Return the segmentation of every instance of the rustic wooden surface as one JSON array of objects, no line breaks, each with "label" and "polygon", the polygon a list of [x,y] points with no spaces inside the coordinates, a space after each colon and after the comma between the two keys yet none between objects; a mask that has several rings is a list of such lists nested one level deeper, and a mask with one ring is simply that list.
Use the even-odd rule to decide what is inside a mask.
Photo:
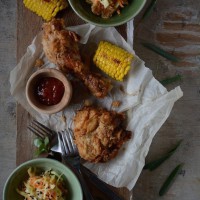
[{"label": "rustic wooden surface", "polygon": [[[36,34],[40,31],[43,23],[42,19],[34,14],[24,7],[22,1],[18,1],[17,14],[17,60],[19,61],[25,52],[27,47],[31,42]],[[34,151],[33,142],[34,136],[27,131],[27,127],[30,122],[31,118],[28,112],[27,113],[19,103],[17,106],[17,138],[16,143],[17,141],[16,150],[16,164],[18,165],[28,160],[32,159],[34,155]],[[80,18],[78,18],[72,10],[68,8],[67,13],[62,15],[65,19],[67,25],[69,26],[74,25],[78,25],[84,23]],[[112,188],[115,192],[119,194],[123,199],[130,199],[130,192],[125,188],[118,189]],[[91,190],[96,198],[100,198],[105,200],[109,198],[105,196],[100,192],[90,183],[88,184]],[[125,27],[120,26],[122,27],[118,27],[119,31],[124,35],[126,35],[125,31]]]},{"label": "rustic wooden surface", "polygon": [[[138,26],[136,33],[134,49],[139,56],[145,61],[147,66],[152,69],[154,76],[159,80],[177,74],[182,74],[183,78],[182,82],[173,84],[167,87],[169,90],[180,84],[185,96],[176,103],[169,118],[156,135],[152,143],[149,153],[147,157],[147,161],[153,160],[169,150],[179,139],[183,139],[183,143],[175,155],[153,172],[143,171],[136,185],[133,190],[132,199],[139,200],[155,200],[159,199],[170,200],[195,200],[200,199],[200,192],[199,188],[200,184],[200,161],[199,156],[200,142],[199,138],[200,134],[200,127],[199,123],[200,119],[200,63],[199,50],[200,52],[199,17],[200,3],[195,0],[166,0],[168,1],[158,0],[156,8],[150,17]],[[21,1],[18,1],[17,34],[17,57],[18,61],[25,52],[27,47],[37,33],[41,28],[42,20],[23,7]],[[19,104],[17,107],[17,165],[33,157],[31,144],[33,137],[28,133],[26,128],[30,117]],[[178,63],[173,63],[142,47],[140,43],[141,39],[153,43],[182,58],[182,61]],[[158,192],[161,185],[173,168],[178,164],[183,162],[185,163],[184,167],[173,186],[163,198],[159,197]],[[121,190],[120,193],[125,199],[129,199],[129,194]],[[142,14],[142,13],[135,19],[136,25]],[[70,20],[66,20],[70,26],[73,22]],[[73,15],[69,9],[69,15]]]},{"label": "rustic wooden surface", "polygon": [[[133,190],[133,199],[140,200],[196,200],[200,199],[200,156],[199,152],[200,148],[200,123],[199,125],[200,117],[200,48],[199,41],[200,35],[199,30],[200,26],[199,21],[199,16],[200,5],[198,1],[192,0],[168,0],[166,1],[158,0],[156,8],[150,17],[138,26],[135,39],[134,48],[137,54],[146,62],[146,66],[151,68],[156,79],[161,80],[167,77],[173,76],[180,73],[184,79],[180,82],[167,86],[168,91],[172,89],[176,86],[180,85],[184,95],[181,99],[176,102],[170,116],[158,132],[153,141],[148,155],[146,160],[151,161],[166,152],[181,139],[183,139],[183,143],[174,155],[156,170],[152,172],[147,171],[143,171],[140,176],[136,185]],[[155,44],[181,58],[182,62],[173,63],[148,50],[141,46],[140,41],[142,39]],[[185,163],[183,169],[174,184],[165,196],[159,197],[158,193],[161,186],[166,178],[177,165],[182,162]],[[142,13],[136,18],[135,23],[137,23]]]}]

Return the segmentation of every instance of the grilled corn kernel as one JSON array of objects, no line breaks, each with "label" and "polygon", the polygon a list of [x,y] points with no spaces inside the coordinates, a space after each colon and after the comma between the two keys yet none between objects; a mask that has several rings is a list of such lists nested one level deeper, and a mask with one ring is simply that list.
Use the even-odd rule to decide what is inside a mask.
[{"label": "grilled corn kernel", "polygon": [[26,7],[37,14],[37,15],[42,17],[44,20],[49,21],[61,10],[62,10],[67,7],[67,1],[65,0],[23,0],[23,2],[25,6]]},{"label": "grilled corn kernel", "polygon": [[104,72],[111,77],[119,81],[123,81],[124,76],[127,74],[130,69],[130,67],[133,57],[133,55],[121,48],[117,46],[105,41],[101,41],[99,44],[93,59],[94,64]]}]

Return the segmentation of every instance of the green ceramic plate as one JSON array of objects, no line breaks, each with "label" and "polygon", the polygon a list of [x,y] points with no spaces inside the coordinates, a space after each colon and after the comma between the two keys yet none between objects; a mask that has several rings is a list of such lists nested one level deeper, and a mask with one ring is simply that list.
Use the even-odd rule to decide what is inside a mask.
[{"label": "green ceramic plate", "polygon": [[91,11],[91,5],[87,3],[86,4],[86,0],[69,0],[69,2],[72,8],[78,16],[87,22],[88,22],[97,26],[105,27],[122,25],[123,24],[127,22],[137,15],[141,10],[145,4],[146,2],[146,0],[129,0],[129,5],[125,6],[122,10],[121,8],[121,15],[115,14],[110,18],[108,19],[102,19],[101,17],[94,15]]},{"label": "green ceramic plate", "polygon": [[16,192],[16,188],[28,177],[27,171],[29,167],[37,167],[37,169],[41,169],[42,171],[50,169],[54,170],[60,174],[62,174],[66,184],[66,188],[68,189],[69,193],[68,199],[71,200],[82,200],[83,198],[82,190],[80,184],[78,180],[72,171],[67,167],[61,163],[57,161],[50,159],[44,158],[41,158],[32,160],[29,161],[24,163],[15,169],[6,181],[3,192],[3,200],[21,200],[25,199]]}]

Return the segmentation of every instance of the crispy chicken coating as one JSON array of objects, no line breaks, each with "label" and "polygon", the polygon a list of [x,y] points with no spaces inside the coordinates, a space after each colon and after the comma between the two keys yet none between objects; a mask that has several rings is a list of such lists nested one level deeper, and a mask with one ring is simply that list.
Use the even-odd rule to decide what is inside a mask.
[{"label": "crispy chicken coating", "polygon": [[106,96],[110,88],[110,83],[104,79],[101,75],[97,74],[91,72],[89,68],[82,62],[79,50],[79,46],[78,46],[80,38],[75,32],[69,31],[64,28],[64,21],[60,19],[54,19],[51,21],[43,24],[43,36],[42,40],[43,48],[45,54],[50,61],[59,66],[60,69],[64,72],[70,72],[82,81],[91,92],[95,96],[98,98],[102,98]]},{"label": "crispy chicken coating", "polygon": [[122,125],[125,119],[124,114],[112,111],[108,111],[102,108],[96,108],[89,106],[90,107],[85,107],[77,113],[74,119],[74,132],[75,142],[78,148],[80,156],[84,159],[88,161],[97,163],[98,162],[106,162],[115,157],[121,147],[126,141],[130,139],[131,135],[131,132],[124,129]]}]

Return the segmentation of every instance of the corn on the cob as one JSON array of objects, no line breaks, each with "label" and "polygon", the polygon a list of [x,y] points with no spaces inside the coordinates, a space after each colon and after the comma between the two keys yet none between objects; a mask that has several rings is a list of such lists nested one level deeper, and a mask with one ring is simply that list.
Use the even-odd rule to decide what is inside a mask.
[{"label": "corn on the cob", "polygon": [[55,17],[58,12],[63,9],[67,7],[67,1],[65,0],[23,0],[23,2],[25,6],[26,7],[37,14],[38,15],[42,17],[47,21],[51,20],[54,16]]},{"label": "corn on the cob", "polygon": [[123,81],[124,76],[127,74],[130,69],[131,62],[133,58],[133,55],[121,48],[117,46],[105,41],[101,41],[98,46],[98,48],[93,59],[94,64],[104,72],[111,77],[119,81]]}]

